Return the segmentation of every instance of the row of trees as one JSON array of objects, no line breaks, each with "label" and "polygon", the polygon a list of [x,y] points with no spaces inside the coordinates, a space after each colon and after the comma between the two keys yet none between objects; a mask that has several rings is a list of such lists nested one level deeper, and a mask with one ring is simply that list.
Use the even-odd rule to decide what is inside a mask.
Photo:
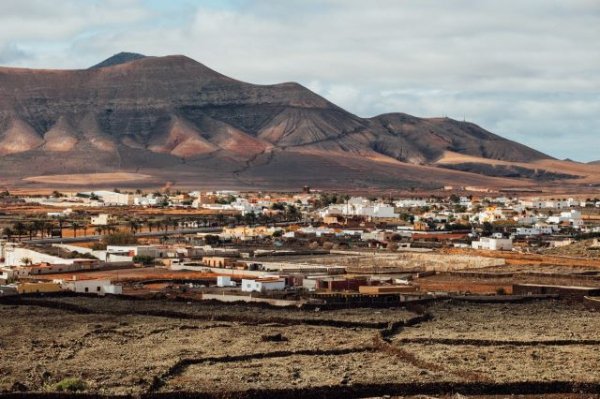
[{"label": "row of trees", "polygon": [[232,215],[220,214],[191,218],[178,218],[168,217],[159,219],[137,218],[133,217],[125,219],[123,223],[115,223],[103,226],[90,226],[83,218],[70,220],[64,218],[23,221],[18,221],[9,226],[2,229],[1,236],[11,239],[28,237],[30,240],[36,237],[49,237],[56,236],[63,237],[63,229],[72,229],[74,238],[80,234],[87,235],[92,227],[97,235],[105,235],[114,233],[121,230],[127,230],[134,234],[144,230],[151,232],[175,230],[179,228],[181,224],[192,223],[198,226],[220,226],[232,223],[249,225],[274,223],[279,222],[301,220],[302,212],[295,205],[274,204],[272,209],[282,211],[279,215],[266,215],[262,213],[257,214],[253,212],[248,213],[243,216],[239,214]]},{"label": "row of trees", "polygon": [[87,235],[89,227],[86,223],[74,220],[70,221],[61,218],[54,220],[44,220],[22,221],[17,221],[10,226],[2,228],[2,236],[11,239],[14,237],[21,239],[28,236],[30,240],[38,236],[42,238],[55,236],[57,232],[61,238],[63,235],[63,231],[65,228],[69,228],[73,230],[73,234],[76,238],[78,231],[83,231],[84,235]]}]

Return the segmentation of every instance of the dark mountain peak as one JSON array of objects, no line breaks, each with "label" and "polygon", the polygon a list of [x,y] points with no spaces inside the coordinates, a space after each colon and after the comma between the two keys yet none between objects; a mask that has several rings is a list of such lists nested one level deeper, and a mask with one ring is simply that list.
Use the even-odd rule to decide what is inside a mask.
[{"label": "dark mountain peak", "polygon": [[144,58],[147,56],[138,53],[126,52],[120,52],[93,66],[89,69],[94,69],[108,67],[126,63]]}]

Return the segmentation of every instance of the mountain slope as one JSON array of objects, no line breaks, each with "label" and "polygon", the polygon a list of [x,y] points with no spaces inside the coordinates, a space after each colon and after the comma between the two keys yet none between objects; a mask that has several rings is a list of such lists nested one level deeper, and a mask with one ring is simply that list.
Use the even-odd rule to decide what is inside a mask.
[{"label": "mountain slope", "polygon": [[[477,171],[449,171],[433,165],[448,151],[475,157],[514,162],[528,162],[551,158],[544,154],[493,134],[473,124],[442,118],[423,119],[404,114],[387,114],[368,119],[357,117],[298,84],[254,85],[231,79],[185,56],[149,57],[131,53],[121,53],[87,70],[40,70],[0,68],[0,166],[9,180],[15,181],[32,175],[95,173],[117,171],[136,171],[155,176],[157,181],[165,180],[187,182],[209,179],[216,186],[268,186],[276,179],[291,185],[325,182],[330,185],[365,184],[375,186],[437,186],[446,184],[448,179],[473,184],[487,184],[494,182]],[[498,185],[512,182],[499,180]]]},{"label": "mountain slope", "polygon": [[98,64],[94,65],[90,69],[102,68],[121,64],[129,62],[140,59],[145,58],[145,56],[141,54],[135,53],[126,52],[122,52],[112,56]]}]

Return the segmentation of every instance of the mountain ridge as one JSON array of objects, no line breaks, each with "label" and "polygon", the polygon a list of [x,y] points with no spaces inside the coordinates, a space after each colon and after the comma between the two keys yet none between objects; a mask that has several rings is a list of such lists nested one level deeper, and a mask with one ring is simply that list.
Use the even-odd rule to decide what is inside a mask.
[{"label": "mountain ridge", "polygon": [[[40,166],[35,172],[40,175],[141,170],[162,178],[183,179],[187,181],[213,176],[217,185],[223,180],[268,186],[274,172],[288,176],[290,182],[312,184],[318,174],[327,181],[342,185],[359,180],[366,184],[400,185],[424,183],[419,174],[426,164],[431,184],[443,185],[450,175],[472,182],[485,182],[486,177],[470,165],[469,171],[447,171],[435,163],[449,151],[483,159],[513,162],[528,162],[554,159],[548,155],[492,133],[474,124],[445,118],[420,118],[402,113],[387,113],[368,118],[358,117],[297,83],[291,82],[268,85],[255,85],[230,78],[186,56],[151,57],[133,53],[119,53],[89,69],[77,70],[45,70],[0,68],[0,167],[5,167],[11,180],[21,180],[32,175],[30,169],[18,170],[27,162]],[[321,162],[331,166],[323,169]]]},{"label": "mountain ridge", "polygon": [[128,52],[120,52],[89,68],[90,69],[95,69],[107,67],[126,63],[147,57],[143,54]]}]

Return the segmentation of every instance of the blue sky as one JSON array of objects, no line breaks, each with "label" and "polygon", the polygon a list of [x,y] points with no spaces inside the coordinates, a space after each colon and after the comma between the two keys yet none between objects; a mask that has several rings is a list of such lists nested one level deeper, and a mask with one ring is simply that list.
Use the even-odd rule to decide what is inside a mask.
[{"label": "blue sky", "polygon": [[221,0],[200,1],[184,0],[23,0],[0,2],[0,65],[42,68],[86,68],[119,51],[131,51],[151,55],[184,54],[225,74],[246,81],[263,84],[287,81],[297,81],[361,117],[396,111],[422,116],[445,116],[472,121],[493,132],[529,145],[556,157],[587,161],[600,159],[600,3],[596,0],[493,0],[376,0],[369,2],[361,0]]}]

